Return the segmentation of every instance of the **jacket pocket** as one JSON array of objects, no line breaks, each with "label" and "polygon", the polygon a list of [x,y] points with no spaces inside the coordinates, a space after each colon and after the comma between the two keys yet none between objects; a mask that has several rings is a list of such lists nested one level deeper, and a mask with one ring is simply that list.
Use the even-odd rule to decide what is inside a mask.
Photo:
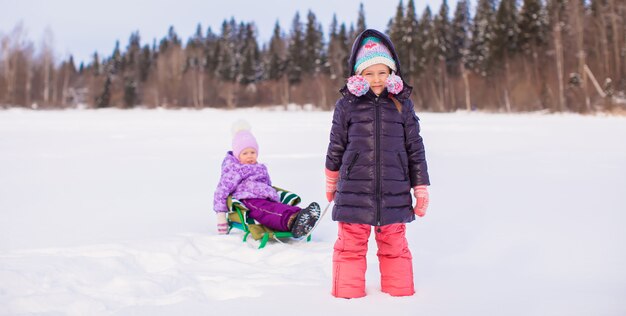
[{"label": "jacket pocket", "polygon": [[400,152],[397,153],[398,160],[400,164],[402,172],[404,179],[404,181],[407,181],[408,179],[407,169],[405,165],[404,161]]},{"label": "jacket pocket", "polygon": [[349,164],[346,172],[346,176],[349,180],[351,171],[355,164],[359,156],[359,152],[356,152],[354,156],[350,162],[350,164]]}]

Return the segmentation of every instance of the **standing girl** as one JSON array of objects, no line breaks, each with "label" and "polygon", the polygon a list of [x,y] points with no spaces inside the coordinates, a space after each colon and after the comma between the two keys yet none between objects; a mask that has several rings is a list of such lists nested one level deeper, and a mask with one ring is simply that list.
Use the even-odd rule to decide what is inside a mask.
[{"label": "standing girl", "polygon": [[[336,102],[325,166],[327,199],[336,201],[332,214],[333,220],[339,222],[338,237],[334,246],[332,296],[343,298],[356,298],[365,296],[365,281],[367,244],[373,226],[375,230],[381,277],[381,290],[393,296],[409,296],[414,294],[412,258],[405,235],[405,224],[414,220],[416,215],[424,216],[428,203],[428,191],[429,179],[424,147],[414,106],[409,97],[412,90],[401,78],[400,65],[393,45],[387,36],[375,30],[367,29],[356,38],[349,61],[352,76],[341,90],[343,96]],[[411,188],[416,199],[416,207],[412,207]]]}]

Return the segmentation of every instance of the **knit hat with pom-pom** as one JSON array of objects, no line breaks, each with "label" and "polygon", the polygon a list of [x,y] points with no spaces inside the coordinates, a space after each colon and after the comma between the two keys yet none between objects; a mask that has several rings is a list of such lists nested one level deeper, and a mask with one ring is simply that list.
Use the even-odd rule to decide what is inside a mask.
[{"label": "knit hat with pom-pom", "polygon": [[386,64],[393,72],[397,72],[396,64],[388,47],[378,38],[373,36],[370,36],[363,39],[357,53],[354,71],[356,75],[360,75],[362,71],[371,66],[377,64]]},{"label": "knit hat with pom-pom", "polygon": [[234,123],[231,130],[233,135],[232,144],[232,148],[233,154],[238,160],[240,154],[243,150],[247,148],[251,148],[255,149],[258,154],[259,148],[256,139],[251,132],[251,126],[245,121],[241,120]]}]

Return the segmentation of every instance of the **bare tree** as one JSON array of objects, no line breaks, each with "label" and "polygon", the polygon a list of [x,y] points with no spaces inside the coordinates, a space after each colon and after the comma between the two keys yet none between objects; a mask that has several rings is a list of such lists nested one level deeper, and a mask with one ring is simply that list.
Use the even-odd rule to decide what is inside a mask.
[{"label": "bare tree", "polygon": [[0,39],[0,61],[2,64],[1,68],[2,72],[2,79],[0,82],[3,86],[0,86],[0,99],[3,103],[10,104],[10,86],[11,72],[9,54],[10,56],[10,40],[9,36],[5,36],[3,35]]},{"label": "bare tree", "polygon": [[43,104],[47,106],[50,104],[50,92],[53,86],[51,82],[52,81],[53,63],[54,58],[53,53],[53,49],[54,37],[51,28],[46,28],[42,39],[41,46],[41,56],[43,71],[42,73],[43,75],[42,81],[43,85],[42,98],[43,96]]},{"label": "bare tree", "polygon": [[607,14],[605,13],[606,9],[604,5],[599,1],[595,1],[594,4],[596,5],[595,10],[596,10],[594,20],[596,25],[594,25],[598,32],[599,43],[601,48],[599,55],[602,60],[602,73],[606,76],[610,76],[610,58],[608,37],[607,30],[607,26],[605,17]]},{"label": "bare tree", "polygon": [[[614,63],[614,71],[613,75],[615,79],[621,79],[622,75],[621,73],[620,56],[620,43],[621,43],[619,34],[621,29],[618,25],[618,9],[615,4],[615,0],[608,0],[608,3],[610,15],[610,19],[612,34],[612,40]],[[621,2],[621,6],[623,6],[623,0]]]},{"label": "bare tree", "polygon": [[586,60],[586,55],[584,47],[584,31],[583,27],[584,15],[584,10],[583,3],[579,1],[572,1],[571,6],[572,11],[571,15],[574,26],[574,33],[576,45],[576,54],[578,61],[578,73],[581,78],[580,84],[583,92],[585,105],[584,110],[589,112],[591,109],[590,101],[587,89],[587,75],[585,70]]},{"label": "bare tree", "polygon": [[32,44],[31,44],[24,48],[23,55],[23,60],[24,66],[23,70],[24,74],[24,85],[23,98],[25,106],[32,106],[32,80],[33,74],[32,76],[33,70],[32,63],[33,59],[32,56],[34,50]]},{"label": "bare tree", "polygon": [[556,53],[555,58],[557,74],[559,98],[558,103],[558,110],[562,112],[566,109],[565,103],[565,99],[563,77],[563,65],[564,61],[563,54],[562,29],[562,25],[560,13],[560,9],[556,8],[553,13],[553,33],[555,49]]}]

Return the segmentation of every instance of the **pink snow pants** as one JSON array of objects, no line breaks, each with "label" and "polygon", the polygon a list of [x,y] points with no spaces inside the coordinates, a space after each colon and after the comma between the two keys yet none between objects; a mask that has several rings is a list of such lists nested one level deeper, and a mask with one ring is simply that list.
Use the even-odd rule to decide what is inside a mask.
[{"label": "pink snow pants", "polygon": [[[358,298],[366,295],[365,290],[366,255],[368,248],[368,240],[372,229],[372,225],[339,222],[338,237],[334,246],[333,261],[333,276],[332,295],[339,298]],[[409,296],[415,294],[413,279],[412,256],[409,249],[405,234],[405,224],[393,224],[374,228],[376,233],[375,237],[378,247],[379,266],[381,275],[381,291],[394,296]]]}]

